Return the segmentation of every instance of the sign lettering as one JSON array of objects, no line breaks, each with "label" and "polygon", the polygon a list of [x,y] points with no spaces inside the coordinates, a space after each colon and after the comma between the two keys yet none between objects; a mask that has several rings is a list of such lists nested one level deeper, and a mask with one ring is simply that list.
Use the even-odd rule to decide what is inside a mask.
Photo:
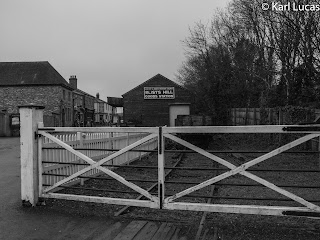
[{"label": "sign lettering", "polygon": [[174,87],[144,87],[144,99],[175,99],[175,91]]}]

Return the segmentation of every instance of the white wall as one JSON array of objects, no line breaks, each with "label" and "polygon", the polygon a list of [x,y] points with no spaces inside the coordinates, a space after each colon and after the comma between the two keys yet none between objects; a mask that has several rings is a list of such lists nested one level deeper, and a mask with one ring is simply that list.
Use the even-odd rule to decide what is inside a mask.
[{"label": "white wall", "polygon": [[190,105],[170,105],[169,113],[170,121],[170,125],[171,127],[175,126],[175,119],[176,119],[178,115],[190,115]]}]

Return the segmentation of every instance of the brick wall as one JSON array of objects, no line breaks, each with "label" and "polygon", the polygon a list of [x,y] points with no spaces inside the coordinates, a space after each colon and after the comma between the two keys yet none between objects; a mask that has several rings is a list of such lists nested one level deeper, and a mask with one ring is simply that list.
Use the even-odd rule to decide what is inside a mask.
[{"label": "brick wall", "polygon": [[[123,117],[125,122],[134,120],[141,123],[138,125],[147,126],[157,126],[170,125],[169,114],[169,108],[170,104],[179,103],[193,103],[193,98],[190,93],[190,92],[178,86],[170,80],[160,77],[148,81],[129,92],[123,95],[123,100],[124,104],[123,111]],[[175,87],[175,99],[144,99],[144,87]]]},{"label": "brick wall", "polygon": [[[61,86],[16,86],[14,87],[0,87],[0,108],[7,109],[9,114],[19,112],[18,107],[20,105],[27,105],[33,103],[33,104],[45,106],[44,115],[51,116],[53,112],[61,115],[61,109],[70,109],[71,113],[73,108],[72,103],[72,92],[71,95],[71,99],[68,97],[70,90]],[[65,126],[72,126],[72,113],[70,118],[66,119]],[[63,89],[65,92],[65,100],[63,97]],[[51,120],[49,125],[48,121],[47,126],[51,125]],[[61,118],[60,123],[61,125]]]},{"label": "brick wall", "polygon": [[94,104],[95,98],[87,95],[85,95],[85,106],[87,109],[94,110]]},{"label": "brick wall", "polygon": [[83,95],[82,95],[78,93],[74,93],[73,95],[74,101],[74,106],[81,107],[79,106],[83,107],[84,104],[83,99]]}]

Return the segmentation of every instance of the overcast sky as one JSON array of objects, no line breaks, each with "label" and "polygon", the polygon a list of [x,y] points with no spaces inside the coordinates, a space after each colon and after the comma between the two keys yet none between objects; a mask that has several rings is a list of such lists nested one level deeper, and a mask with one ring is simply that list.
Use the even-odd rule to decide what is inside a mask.
[{"label": "overcast sky", "polygon": [[68,81],[70,75],[76,75],[78,79],[78,88],[94,96],[98,91],[102,99],[106,100],[107,96],[119,97],[126,92],[159,73],[172,80],[184,59],[184,52],[182,42],[188,35],[188,28],[194,26],[195,22],[201,21],[205,23],[210,20],[217,7],[224,8],[231,1],[223,0],[0,0],[0,61],[49,61],[54,68]]}]

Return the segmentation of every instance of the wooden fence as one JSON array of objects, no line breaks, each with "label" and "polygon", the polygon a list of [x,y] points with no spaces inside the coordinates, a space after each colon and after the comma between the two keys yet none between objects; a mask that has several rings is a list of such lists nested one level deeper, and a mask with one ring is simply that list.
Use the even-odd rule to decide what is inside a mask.
[{"label": "wooden fence", "polygon": [[[259,108],[233,108],[229,110],[230,121],[231,125],[235,126],[252,125],[275,125],[296,124],[308,122],[309,123],[314,121],[320,117],[320,109],[315,109],[311,111],[300,114],[298,122],[293,122],[290,118],[287,113],[280,108],[266,108],[262,110]],[[320,149],[320,139],[313,139],[303,144],[303,148],[316,151]],[[277,141],[281,144],[282,138],[281,133],[278,137]]]},{"label": "wooden fence", "polygon": [[283,120],[283,116],[280,111],[275,110],[271,108],[266,108],[265,111],[267,114],[267,116],[261,116],[263,115],[261,112],[260,108],[233,108],[231,109],[230,110],[230,115],[231,125],[236,125],[234,126],[243,125],[258,125],[262,124],[262,122],[270,124],[270,125],[275,124],[280,125]]},{"label": "wooden fence", "polygon": [[246,125],[260,125],[264,124],[273,125],[294,124],[298,124],[301,122],[313,122],[316,118],[320,116],[320,109],[315,109],[311,112],[304,114],[299,118],[299,122],[291,122],[292,120],[288,118],[286,112],[279,108],[267,108],[263,109],[257,108],[231,108],[229,111],[231,125],[237,126]]},{"label": "wooden fence", "polygon": [[[66,133],[54,134],[55,137],[74,148],[84,148],[88,150],[80,151],[85,155],[96,161],[100,160],[108,156],[114,152],[110,149],[121,149],[143,138],[147,134],[129,133],[119,133],[115,132],[111,133],[84,133],[79,132],[75,133]],[[43,147],[42,158],[44,163],[43,172],[43,183],[45,184],[52,185],[64,178],[64,175],[70,175],[86,167],[87,166],[69,165],[66,163],[84,163],[77,156],[61,148],[49,139],[44,137],[42,140],[42,149]],[[127,164],[148,154],[147,152],[128,152],[115,158],[108,164],[113,165],[118,165]],[[146,143],[136,148],[138,150],[152,150],[156,148],[157,142],[154,140]],[[93,169],[82,175],[85,176],[92,176],[99,175],[99,169]],[[68,184],[72,185],[79,182],[83,183],[84,178],[76,178]],[[90,150],[87,149],[100,149],[102,151]],[[51,163],[51,162],[58,162],[63,164]],[[101,149],[108,149],[110,151],[103,150]]]}]

